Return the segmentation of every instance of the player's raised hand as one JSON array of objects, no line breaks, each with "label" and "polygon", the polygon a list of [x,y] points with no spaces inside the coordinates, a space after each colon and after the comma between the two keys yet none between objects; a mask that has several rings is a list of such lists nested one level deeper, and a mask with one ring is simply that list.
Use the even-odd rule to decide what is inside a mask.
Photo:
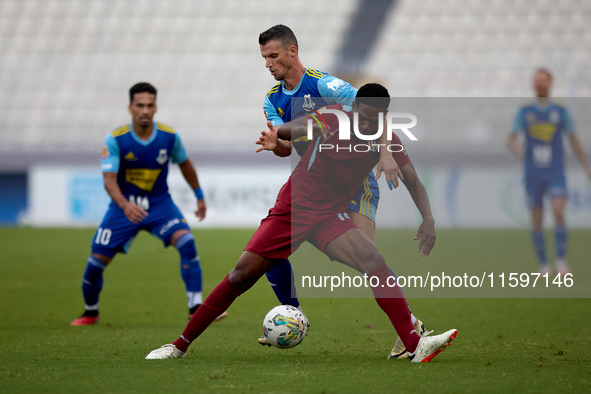
[{"label": "player's raised hand", "polygon": [[268,150],[273,151],[277,146],[277,142],[278,138],[277,133],[277,127],[273,127],[272,123],[269,121],[267,121],[267,127],[270,129],[267,131],[262,131],[258,141],[256,141],[256,144],[261,146],[256,149],[257,153],[264,150]]},{"label": "player's raised hand", "polygon": [[135,204],[129,202],[123,206],[123,211],[125,215],[134,225],[139,223],[148,216],[148,212],[142,209]]},{"label": "player's raised hand", "polygon": [[204,200],[203,199],[197,201],[197,205],[198,209],[195,212],[196,217],[201,221],[205,218],[206,212],[206,205]]},{"label": "player's raised hand", "polygon": [[419,240],[418,252],[422,252],[422,257],[427,257],[432,249],[435,243],[436,237],[434,225],[434,222],[430,221],[427,222],[423,221],[418,230],[417,235],[412,240]]},{"label": "player's raised hand", "polygon": [[[378,180],[380,177],[382,172],[384,172],[386,180],[391,191],[399,186],[399,178],[404,179],[403,175],[398,165],[394,159],[391,154],[380,154],[380,160],[377,166],[375,179]],[[382,149],[386,149],[385,147]]]}]

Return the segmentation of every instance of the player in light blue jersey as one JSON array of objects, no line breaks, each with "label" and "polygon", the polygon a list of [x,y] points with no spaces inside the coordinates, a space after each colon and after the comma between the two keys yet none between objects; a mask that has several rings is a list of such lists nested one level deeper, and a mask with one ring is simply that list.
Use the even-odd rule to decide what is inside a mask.
[{"label": "player in light blue jersey", "polygon": [[[555,231],[556,254],[555,267],[557,272],[563,275],[569,272],[569,267],[566,261],[567,241],[567,229],[565,224],[564,213],[567,199],[562,140],[564,135],[568,136],[575,154],[583,166],[587,175],[591,180],[591,170],[574,129],[572,120],[568,110],[548,98],[552,82],[552,76],[548,70],[540,69],[535,73],[533,84],[537,97],[536,101],[519,109],[511,131],[508,137],[508,148],[524,162],[526,191],[532,218],[532,240],[542,274],[550,273],[551,269],[546,258],[544,233],[543,232],[543,197],[548,196],[551,200],[555,223]],[[517,139],[518,132],[525,133],[525,148]]]},{"label": "player in light blue jersey", "polygon": [[[289,27],[277,24],[259,35],[259,41],[261,54],[272,76],[279,82],[267,93],[263,105],[265,116],[275,127],[289,122],[293,119],[309,114],[304,107],[317,109],[332,104],[342,104],[344,111],[350,111],[358,91],[348,83],[327,73],[304,67],[299,58],[297,38]],[[380,162],[377,167],[377,177],[371,171],[362,183],[352,199],[347,212],[355,224],[373,241],[375,230],[375,215],[379,199],[379,190],[377,181],[383,170],[387,180],[394,188],[398,186],[402,173],[391,155],[384,148],[381,152]],[[266,275],[281,303],[300,307],[293,282],[293,271],[287,259],[284,263],[269,270]],[[306,135],[291,141],[279,139],[273,152],[278,156],[285,157],[290,155],[293,147],[300,156],[306,151],[309,143]],[[404,358],[406,351],[401,341],[397,341],[397,353]],[[412,315],[413,323],[421,331],[422,322]],[[264,345],[270,345],[263,335],[258,342]],[[379,143],[387,143],[385,132]],[[260,145],[265,137],[264,133],[259,141]],[[295,103],[301,107],[295,108],[291,107]],[[256,152],[264,150],[261,145]],[[294,98],[303,98],[300,100],[291,100]]]},{"label": "player in light blue jersey", "polygon": [[99,296],[103,283],[103,272],[117,253],[127,253],[135,237],[140,230],[145,230],[162,240],[165,246],[173,245],[180,253],[180,271],[185,284],[190,316],[194,314],[202,302],[202,276],[200,262],[193,236],[186,221],[172,200],[168,191],[167,180],[169,161],[179,165],[184,178],[194,191],[197,201],[196,215],[201,221],[206,215],[206,205],[196,172],[177,133],[171,127],[152,121],[156,111],[156,89],[148,83],[139,83],[131,87],[129,111],[132,116],[132,123],[119,128],[106,137],[102,157],[102,166],[105,188],[112,200],[104,219],[97,229],[92,242],[91,252],[83,278],[82,288],[85,304],[85,311],[80,318],[74,320],[71,325],[76,326],[96,324],[99,320]]}]

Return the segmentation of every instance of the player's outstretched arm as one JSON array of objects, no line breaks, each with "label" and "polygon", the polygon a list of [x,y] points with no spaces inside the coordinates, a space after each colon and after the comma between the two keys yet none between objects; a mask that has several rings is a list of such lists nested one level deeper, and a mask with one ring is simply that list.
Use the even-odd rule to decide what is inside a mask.
[{"label": "player's outstretched arm", "polygon": [[187,182],[196,193],[198,196],[196,194],[197,200],[197,210],[194,212],[197,218],[201,221],[205,218],[206,212],[206,206],[205,201],[202,194],[198,178],[197,173],[191,161],[188,159],[178,165],[183,176]]},{"label": "player's outstretched arm", "polygon": [[516,133],[511,133],[508,135],[507,142],[507,146],[510,151],[518,158],[523,160],[523,149],[521,145],[518,140],[517,135]]},{"label": "player's outstretched arm", "polygon": [[[324,118],[320,120],[315,116],[306,115],[295,119],[281,126],[278,131],[279,138],[294,140],[308,135],[308,123],[312,124],[312,134],[313,138],[317,137],[321,137],[325,140],[333,134],[332,132],[331,125],[324,122]],[[330,106],[326,108],[331,109],[338,106]],[[337,109],[341,109],[340,105]]]},{"label": "player's outstretched arm", "polygon": [[420,180],[411,161],[400,169],[404,177],[403,181],[422,217],[423,221],[418,230],[417,235],[412,239],[419,240],[418,252],[422,252],[422,256],[427,257],[435,244],[436,236],[434,222],[426,189]]},{"label": "player's outstretched arm", "polygon": [[584,152],[581,145],[580,141],[574,132],[568,134],[573,151],[577,157],[584,169],[588,178],[591,180],[591,168],[589,165]]},{"label": "player's outstretched arm", "polygon": [[105,189],[115,204],[121,208],[130,222],[136,224],[142,221],[148,214],[148,212],[140,208],[126,199],[122,193],[117,181],[117,173],[113,172],[104,172],[103,175]]}]

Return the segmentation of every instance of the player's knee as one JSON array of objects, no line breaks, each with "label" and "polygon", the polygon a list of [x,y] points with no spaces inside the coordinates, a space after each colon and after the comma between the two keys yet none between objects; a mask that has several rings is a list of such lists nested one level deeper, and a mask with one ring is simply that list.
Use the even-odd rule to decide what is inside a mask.
[{"label": "player's knee", "polygon": [[268,259],[246,252],[241,257],[235,267],[229,272],[229,279],[232,284],[238,287],[243,291],[245,291],[257,282],[256,281],[269,269],[271,264]]},{"label": "player's knee", "polygon": [[182,259],[192,260],[197,257],[197,251],[196,246],[193,235],[190,233],[186,233],[178,238],[175,244],[175,247],[178,251]]},{"label": "player's knee", "polygon": [[368,256],[361,262],[362,271],[366,273],[370,273],[374,271],[384,265],[385,265],[385,260],[383,256],[376,250],[370,252]]}]

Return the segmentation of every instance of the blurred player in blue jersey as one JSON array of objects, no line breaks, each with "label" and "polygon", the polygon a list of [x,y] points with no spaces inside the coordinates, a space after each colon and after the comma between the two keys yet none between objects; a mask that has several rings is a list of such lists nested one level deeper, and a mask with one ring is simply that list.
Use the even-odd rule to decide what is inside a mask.
[{"label": "blurred player in blue jersey", "polygon": [[[289,27],[277,24],[259,35],[259,41],[261,54],[272,76],[279,82],[266,95],[263,106],[266,118],[276,127],[308,114],[308,109],[319,109],[330,104],[342,104],[344,111],[350,111],[358,91],[348,83],[324,72],[304,67],[299,58],[297,37]],[[398,179],[403,177],[397,164],[387,150],[382,150],[377,170],[377,178],[371,171],[352,198],[351,204],[347,212],[355,224],[373,241],[375,230],[375,215],[379,199],[379,191],[377,180],[383,171],[388,182],[394,187],[398,187]],[[288,304],[300,308],[293,282],[293,273],[290,262],[286,259],[284,263],[269,270],[266,275],[281,304]],[[290,141],[279,139],[276,148],[272,150],[277,156],[284,157],[291,155],[293,147],[300,156],[306,151],[309,143],[307,135]],[[406,351],[401,341],[397,341],[397,349],[402,357],[406,356]],[[424,331],[423,323],[412,315],[413,322],[419,331]],[[295,97],[302,98],[300,108],[291,108]],[[269,345],[268,340],[263,335],[258,342],[264,345]],[[383,140],[379,143],[386,143],[386,133],[383,133]],[[261,144],[264,138],[264,133],[258,143]],[[265,149],[258,147],[257,153]]]},{"label": "blurred player in blue jersey", "polygon": [[184,178],[193,190],[197,199],[196,217],[203,221],[206,213],[206,205],[196,172],[178,135],[173,128],[153,121],[156,110],[156,89],[148,83],[139,83],[131,87],[129,111],[132,117],[132,123],[119,128],[106,137],[102,155],[102,167],[105,188],[112,200],[108,210],[92,241],[91,252],[83,278],[82,287],[85,304],[85,311],[82,316],[72,322],[73,326],[90,325],[99,322],[99,296],[103,283],[103,272],[117,253],[127,253],[135,237],[140,230],[145,230],[162,240],[165,246],[172,245],[179,251],[181,275],[185,283],[190,315],[194,314],[202,302],[202,276],[199,258],[193,236],[186,221],[172,200],[168,191],[167,180],[169,161],[179,165]]},{"label": "blurred player in blue jersey", "polygon": [[[532,84],[538,99],[532,104],[520,108],[515,119],[511,132],[508,137],[508,147],[516,156],[524,161],[526,191],[532,218],[532,240],[542,275],[551,272],[546,256],[543,228],[543,199],[545,195],[550,198],[555,221],[555,234],[556,254],[555,267],[557,272],[563,275],[569,272],[569,267],[566,261],[567,241],[567,229],[565,223],[564,214],[567,197],[564,168],[563,135],[568,135],[573,151],[583,166],[587,175],[591,180],[591,170],[574,129],[571,117],[567,109],[549,99],[549,95],[553,77],[547,69],[538,69]],[[516,137],[519,132],[525,132],[525,149]]]}]

